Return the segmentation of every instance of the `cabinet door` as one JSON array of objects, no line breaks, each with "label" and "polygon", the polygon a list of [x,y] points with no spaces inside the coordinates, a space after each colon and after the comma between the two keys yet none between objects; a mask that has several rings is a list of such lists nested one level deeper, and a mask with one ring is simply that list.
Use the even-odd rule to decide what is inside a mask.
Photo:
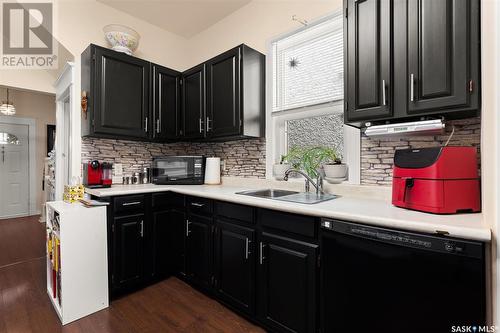
[{"label": "cabinet door", "polygon": [[171,215],[171,210],[164,210],[166,211],[154,212],[153,215],[151,233],[151,237],[149,237],[152,243],[152,250],[153,262],[152,277],[157,278],[167,276],[170,272],[169,252],[170,248],[170,234],[172,230]]},{"label": "cabinet door", "polygon": [[258,315],[261,320],[271,327],[280,332],[316,332],[316,297],[317,245],[310,244],[286,238],[263,233],[259,243],[258,285],[259,291]]},{"label": "cabinet door", "polygon": [[435,109],[441,109],[463,107],[468,106],[469,86],[469,58],[468,45],[470,24],[468,10],[471,1],[459,0],[408,0],[408,80],[409,97],[408,114],[416,114]]},{"label": "cabinet door", "polygon": [[211,236],[212,230],[211,219],[193,216],[189,216],[187,222],[186,253],[187,251],[187,274],[190,280],[196,284],[205,287],[211,286],[211,260],[212,258],[211,253],[212,249],[211,242],[212,238]]},{"label": "cabinet door", "polygon": [[254,293],[255,275],[254,244],[254,232],[252,229],[225,222],[218,220],[216,224],[215,255],[214,259],[215,263],[215,286],[220,298],[243,311],[249,314],[253,314],[254,310]]},{"label": "cabinet door", "polygon": [[94,117],[94,133],[123,137],[147,138],[150,127],[149,120],[149,97],[150,63],[143,60],[110,50],[96,48],[96,53],[95,79],[96,89]]},{"label": "cabinet door", "polygon": [[185,262],[186,255],[185,250],[185,244],[187,228],[187,222],[184,212],[173,209],[169,213],[169,230],[166,238],[167,246],[168,266],[171,273],[175,274],[186,275]]},{"label": "cabinet door", "polygon": [[392,115],[391,104],[391,93],[392,89],[391,66],[392,61],[391,44],[391,8],[392,0],[347,0],[347,17],[345,33],[346,39],[346,57],[345,61],[346,83],[345,97],[347,102],[346,117],[347,121],[360,120],[367,120],[385,117]]},{"label": "cabinet door", "polygon": [[207,111],[206,122],[207,136],[212,137],[220,137],[236,135],[240,134],[240,65],[241,49],[238,47],[222,54],[207,62]]},{"label": "cabinet door", "polygon": [[113,253],[114,270],[112,278],[113,289],[119,289],[131,287],[141,282],[143,275],[143,268],[144,264],[143,259],[143,250],[144,244],[143,240],[144,232],[144,223],[145,217],[142,213],[137,215],[114,218],[114,237],[113,242],[114,246]]},{"label": "cabinet door", "polygon": [[153,138],[161,140],[174,140],[178,138],[180,134],[181,117],[180,110],[180,73],[176,71],[160,66],[154,64],[153,69],[153,108],[154,112],[153,127]]},{"label": "cabinet door", "polygon": [[190,139],[203,138],[205,135],[205,65],[202,64],[183,73],[182,80],[182,92],[183,114],[182,120],[183,126],[183,138]]}]

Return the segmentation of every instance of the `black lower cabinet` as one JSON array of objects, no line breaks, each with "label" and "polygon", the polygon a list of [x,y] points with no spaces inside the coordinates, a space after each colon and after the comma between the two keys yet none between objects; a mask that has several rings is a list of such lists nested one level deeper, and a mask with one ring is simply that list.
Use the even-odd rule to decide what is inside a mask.
[{"label": "black lower cabinet", "polygon": [[250,228],[226,222],[219,219],[216,221],[214,261],[215,274],[215,286],[217,295],[221,300],[242,311],[250,315],[254,314],[255,308],[255,262],[254,237],[255,231]]},{"label": "black lower cabinet", "polygon": [[212,248],[211,244],[212,238],[212,222],[210,218],[190,215],[187,220],[186,231],[186,271],[188,279],[193,283],[199,286],[207,288],[211,285],[212,274],[211,263],[212,256],[211,255]]},{"label": "black lower cabinet", "polygon": [[166,252],[169,270],[171,274],[179,275],[183,276],[186,275],[186,269],[185,265],[186,251],[186,230],[187,223],[184,211],[173,209],[169,211],[169,231],[166,237],[166,245],[167,249]]},{"label": "black lower cabinet", "polygon": [[113,292],[134,287],[142,282],[143,276],[144,259],[143,255],[144,247],[144,240],[143,242],[145,214],[140,214],[114,218],[114,225],[113,241],[114,247],[114,265],[111,279]]},{"label": "black lower cabinet", "polygon": [[317,315],[316,310],[317,260],[319,246],[263,232],[259,240],[259,255],[257,284],[258,288],[258,319],[267,326],[278,332],[316,332]]},{"label": "black lower cabinet", "polygon": [[171,269],[170,256],[169,258],[170,242],[169,235],[174,231],[175,223],[173,223],[172,212],[171,210],[164,210],[153,213],[152,225],[149,243],[152,253],[151,261],[153,262],[152,268],[150,272],[152,278],[160,279],[168,276]]}]

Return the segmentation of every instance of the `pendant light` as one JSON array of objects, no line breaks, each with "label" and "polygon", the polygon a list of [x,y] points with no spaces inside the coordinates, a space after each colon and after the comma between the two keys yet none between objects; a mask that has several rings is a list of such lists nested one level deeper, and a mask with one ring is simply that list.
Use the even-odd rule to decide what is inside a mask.
[{"label": "pendant light", "polygon": [[1,106],[0,107],[0,113],[2,113],[4,115],[14,115],[16,112],[16,110],[14,106],[10,100],[9,102],[9,89],[7,89],[7,100],[2,102]]}]

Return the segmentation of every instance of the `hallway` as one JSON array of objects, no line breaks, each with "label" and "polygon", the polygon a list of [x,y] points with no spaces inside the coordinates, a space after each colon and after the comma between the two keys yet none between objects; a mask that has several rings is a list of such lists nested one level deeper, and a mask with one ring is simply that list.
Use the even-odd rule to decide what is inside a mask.
[{"label": "hallway", "polygon": [[109,308],[62,327],[46,293],[45,260],[45,224],[38,223],[38,216],[24,218],[0,220],[0,333],[14,333],[34,332],[38,333],[69,332],[87,333],[96,332],[201,332],[263,332],[263,331],[178,279],[171,278],[112,302]]}]

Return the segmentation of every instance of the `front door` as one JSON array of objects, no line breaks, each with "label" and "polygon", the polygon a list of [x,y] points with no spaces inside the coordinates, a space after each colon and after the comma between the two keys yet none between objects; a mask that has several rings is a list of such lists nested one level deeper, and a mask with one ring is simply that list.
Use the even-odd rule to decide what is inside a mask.
[{"label": "front door", "polygon": [[[16,217],[29,215],[29,152],[28,147],[29,129],[28,125],[24,125],[0,123],[0,218]],[[13,141],[13,136],[18,139]]]}]

